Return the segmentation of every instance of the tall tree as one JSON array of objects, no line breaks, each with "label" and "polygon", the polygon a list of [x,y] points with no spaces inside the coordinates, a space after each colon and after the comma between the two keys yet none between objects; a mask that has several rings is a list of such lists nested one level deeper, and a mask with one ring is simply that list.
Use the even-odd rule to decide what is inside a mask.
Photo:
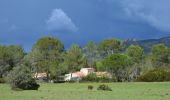
[{"label": "tall tree", "polygon": [[78,70],[85,65],[86,60],[84,56],[83,57],[82,49],[77,45],[75,44],[74,43],[66,53],[64,57],[64,67],[65,65],[68,69],[68,71],[73,72]]},{"label": "tall tree", "polygon": [[143,57],[144,52],[142,48],[140,46],[136,45],[131,45],[127,48],[126,52],[129,57],[131,57],[131,58],[133,62],[133,63],[137,63],[141,62],[141,61]]},{"label": "tall tree", "polygon": [[84,52],[86,59],[87,57],[87,62],[89,67],[94,67],[95,62],[100,58],[99,52],[98,51],[97,46],[94,42],[90,41],[90,43],[89,41],[83,49],[83,54]]},{"label": "tall tree", "polygon": [[101,41],[98,46],[99,50],[103,53],[104,56],[110,55],[116,53],[118,53],[120,50],[122,46],[121,47],[121,42],[119,40],[115,39],[107,39],[102,41]]},{"label": "tall tree", "polygon": [[36,72],[42,71],[40,72],[46,72],[47,76],[47,78],[49,78],[49,74],[51,74],[55,72],[51,72],[50,68],[55,68],[53,67],[54,65],[52,64],[55,64],[55,66],[59,65],[55,63],[59,63],[63,61],[62,60],[61,54],[64,50],[64,44],[57,39],[56,38],[48,37],[45,37],[41,38],[34,44],[31,54],[30,53],[32,60],[32,65],[37,66],[39,66],[33,69],[36,69]]},{"label": "tall tree", "polygon": [[144,51],[143,50],[140,46],[136,45],[130,45],[126,50],[127,55],[131,58],[133,64],[132,67],[129,68],[130,79],[133,80],[137,78],[140,74],[142,67],[142,66],[144,62],[143,61],[143,57]]},{"label": "tall tree", "polygon": [[131,61],[129,57],[127,55],[121,54],[113,54],[107,57],[103,60],[103,65],[106,67],[107,71],[111,72],[111,73],[115,74],[116,77],[118,81],[122,81],[127,78],[127,71],[124,70],[131,65]]},{"label": "tall tree", "polygon": [[12,68],[21,63],[23,58],[25,54],[23,48],[21,46],[15,45],[12,45],[8,46],[0,46],[0,77],[1,77],[5,74],[11,70],[12,70]]},{"label": "tall tree", "polygon": [[152,48],[151,54],[152,56],[151,55],[152,61],[152,63],[154,67],[163,67],[167,66],[170,62],[170,49],[163,44],[156,44],[158,45],[154,45]]}]

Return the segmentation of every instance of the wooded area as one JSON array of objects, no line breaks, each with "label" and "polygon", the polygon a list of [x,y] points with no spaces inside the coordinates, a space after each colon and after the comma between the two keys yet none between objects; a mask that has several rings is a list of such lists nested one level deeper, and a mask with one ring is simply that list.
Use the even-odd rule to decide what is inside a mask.
[{"label": "wooded area", "polygon": [[[141,80],[145,80],[145,74],[149,74],[150,77],[152,77],[151,80],[146,80],[148,81],[152,81],[152,79],[158,81],[166,81],[170,80],[169,76],[167,77],[165,76],[169,75],[170,63],[170,48],[169,48],[163,44],[158,44],[154,45],[149,53],[145,53],[143,48],[136,44],[127,46],[124,42],[117,39],[106,39],[97,44],[91,41],[90,41],[83,47],[78,46],[80,45],[74,44],[69,47],[71,48],[65,49],[64,44],[59,40],[55,38],[51,37],[43,37],[36,41],[32,48],[31,52],[26,53],[22,47],[17,45],[0,45],[0,77],[1,81],[8,76],[14,71],[19,74],[24,69],[31,74],[40,72],[44,72],[48,75],[48,80],[52,80],[57,78],[59,76],[72,72],[77,71],[84,67],[94,68],[98,71],[105,71],[110,73],[113,75],[117,82],[131,81],[135,81],[139,79]],[[155,74],[163,73],[164,76],[156,77]],[[17,70],[17,68],[20,69],[21,70]],[[14,75],[16,74],[11,74]]]}]

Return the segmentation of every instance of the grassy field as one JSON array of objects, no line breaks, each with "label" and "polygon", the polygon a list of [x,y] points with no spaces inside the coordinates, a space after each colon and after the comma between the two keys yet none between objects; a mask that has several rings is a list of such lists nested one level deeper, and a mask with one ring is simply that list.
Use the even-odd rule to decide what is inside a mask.
[{"label": "grassy field", "polygon": [[[39,90],[37,91],[14,91],[10,90],[10,87],[6,84],[0,84],[0,100],[170,100],[170,83],[110,83],[106,85],[109,85],[112,89],[114,91],[97,91],[97,89],[96,89],[100,83],[94,83],[78,84],[74,83],[76,84],[41,84],[41,86]],[[89,84],[94,86],[95,87],[94,90],[91,91],[87,89],[87,87]]]}]

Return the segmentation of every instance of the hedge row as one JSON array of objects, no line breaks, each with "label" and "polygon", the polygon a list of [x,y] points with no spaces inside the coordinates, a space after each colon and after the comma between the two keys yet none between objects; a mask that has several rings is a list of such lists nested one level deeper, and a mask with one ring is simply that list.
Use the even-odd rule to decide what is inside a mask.
[{"label": "hedge row", "polygon": [[155,70],[151,70],[144,74],[138,77],[137,81],[146,82],[159,82],[170,81],[170,72],[163,69],[153,69]]},{"label": "hedge row", "polygon": [[115,82],[117,80],[114,78],[109,78],[104,76],[102,77],[97,77],[96,74],[91,74],[85,77],[82,77],[81,82]]}]

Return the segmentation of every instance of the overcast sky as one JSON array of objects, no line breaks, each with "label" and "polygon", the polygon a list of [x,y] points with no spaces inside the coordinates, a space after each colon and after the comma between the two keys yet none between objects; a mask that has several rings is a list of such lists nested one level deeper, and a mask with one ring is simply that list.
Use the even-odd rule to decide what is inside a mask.
[{"label": "overcast sky", "polygon": [[38,38],[45,36],[51,36],[55,37],[64,42],[66,49],[73,43],[84,45],[87,41],[91,40],[97,43],[104,39],[113,37],[114,38],[124,39],[131,38],[141,39],[152,38],[158,38],[168,36],[170,36],[170,0],[0,0],[0,44],[18,44],[23,46],[26,51],[30,51],[32,46]]}]

